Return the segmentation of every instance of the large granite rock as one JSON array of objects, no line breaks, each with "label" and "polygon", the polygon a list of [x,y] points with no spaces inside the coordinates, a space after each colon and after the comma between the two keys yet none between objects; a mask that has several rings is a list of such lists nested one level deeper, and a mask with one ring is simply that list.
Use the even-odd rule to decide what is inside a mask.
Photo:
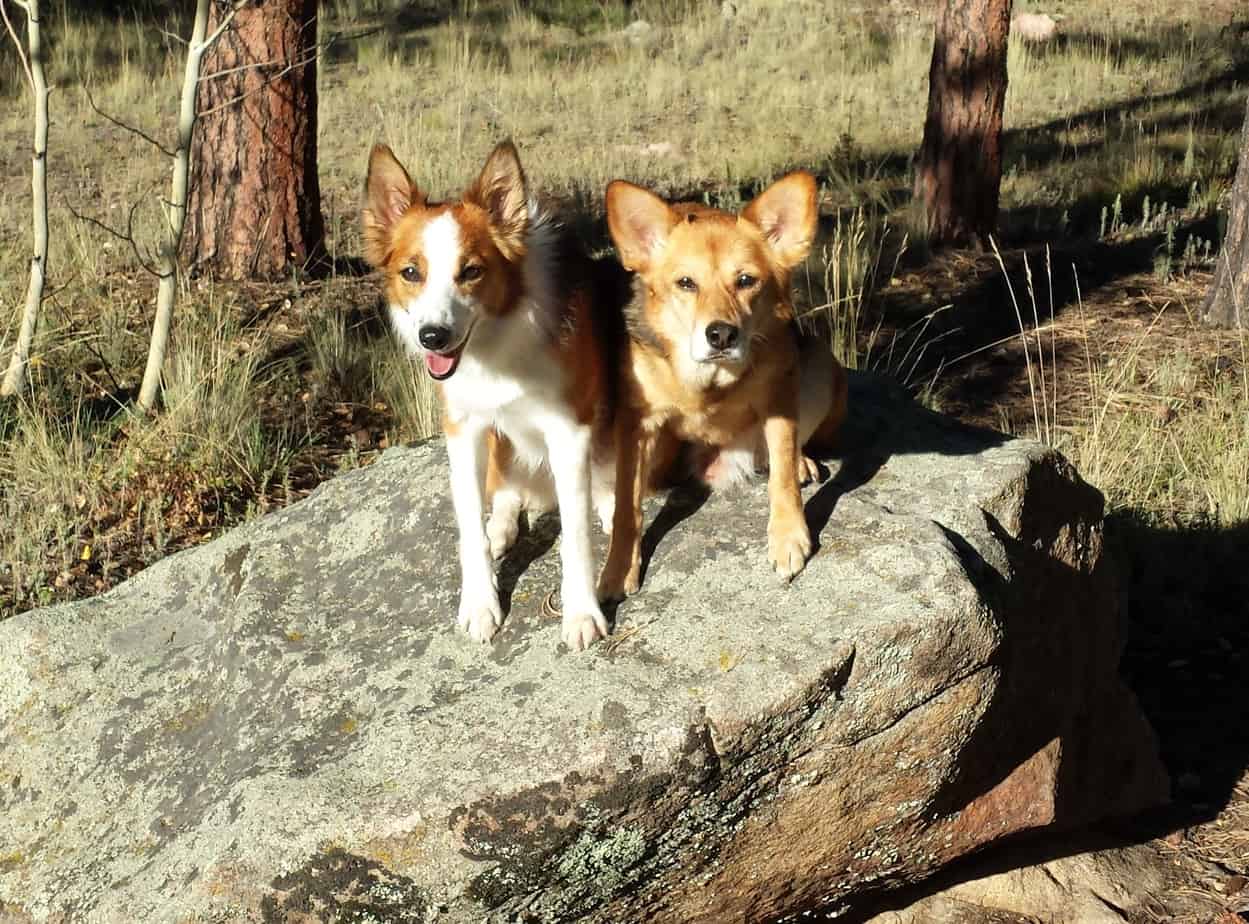
[{"label": "large granite rock", "polygon": [[821,549],[792,586],[778,584],[766,562],[764,486],[706,500],[669,500],[647,537],[653,554],[643,592],[620,607],[615,636],[582,656],[560,649],[558,624],[541,616],[541,598],[557,585],[554,523],[544,522],[512,553],[501,577],[511,614],[493,648],[475,646],[455,627],[455,537],[441,444],[388,452],[376,465],[335,478],[303,502],[158,564],[99,599],[31,612],[0,624],[0,919],[11,921],[766,921],[853,902],[856,897],[923,878],[947,862],[1024,829],[1078,825],[1160,801],[1166,786],[1149,731],[1119,678],[1120,600],[1102,541],[1102,498],[1059,456],[1036,444],[965,428],[917,408],[880,383],[856,377],[846,456],[832,481],[808,492],[807,508]]}]

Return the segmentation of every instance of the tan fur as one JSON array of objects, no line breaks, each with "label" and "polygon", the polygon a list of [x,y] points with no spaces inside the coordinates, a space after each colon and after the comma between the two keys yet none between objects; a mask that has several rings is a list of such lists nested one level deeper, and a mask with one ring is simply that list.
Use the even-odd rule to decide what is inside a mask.
[{"label": "tan fur", "polygon": [[[800,354],[790,297],[790,273],[808,253],[816,227],[815,181],[809,174],[799,172],[780,179],[736,216],[697,205],[671,205],[639,188],[617,180],[606,190],[609,227],[624,265],[636,273],[634,302],[630,309],[630,333],[621,372],[620,399],[616,418],[617,492],[610,551],[598,585],[601,598],[613,598],[638,589],[643,495],[648,486],[662,481],[679,441],[714,450],[735,446],[761,432],[768,454],[770,511],[768,530],[770,562],[789,579],[802,568],[811,546],[799,491],[800,476],[807,470],[798,443]],[[717,320],[738,327],[752,343],[743,367],[721,370],[689,359],[691,338]],[[816,428],[812,444],[832,442],[845,414],[845,373],[829,355],[833,368],[829,411]]]}]

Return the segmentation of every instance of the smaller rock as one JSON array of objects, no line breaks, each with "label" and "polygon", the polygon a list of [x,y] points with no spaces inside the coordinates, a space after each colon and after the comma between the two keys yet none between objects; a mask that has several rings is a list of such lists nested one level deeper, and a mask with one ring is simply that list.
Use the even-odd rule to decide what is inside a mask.
[{"label": "smaller rock", "polygon": [[645,20],[639,19],[629,24],[624,31],[625,37],[631,42],[635,44],[642,44],[649,41],[654,30],[652,25]]},{"label": "smaller rock", "polygon": [[967,921],[998,920],[1004,914],[1012,920],[1041,920],[1058,924],[1122,924],[1127,918],[1124,913],[1141,909],[1145,897],[1162,889],[1166,881],[1165,862],[1147,844],[1064,856],[1045,863],[972,877],[928,896],[908,907],[874,916],[866,924],[962,924]]},{"label": "smaller rock", "polygon": [[1045,43],[1054,39],[1058,31],[1058,21],[1047,14],[1027,13],[1022,13],[1013,18],[1011,25],[1012,31],[1024,41],[1032,43]]},{"label": "smaller rock", "polygon": [[666,157],[675,156],[679,153],[675,145],[670,142],[654,142],[642,146],[639,153],[644,156],[655,157]]}]

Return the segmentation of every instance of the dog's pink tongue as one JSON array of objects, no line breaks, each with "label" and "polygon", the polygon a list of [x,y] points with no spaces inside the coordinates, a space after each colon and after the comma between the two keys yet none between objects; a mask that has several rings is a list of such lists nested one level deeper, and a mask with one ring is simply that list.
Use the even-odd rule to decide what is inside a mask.
[{"label": "dog's pink tongue", "polygon": [[425,352],[425,361],[428,369],[431,374],[436,377],[444,377],[449,374],[454,367],[458,357],[439,354],[432,352]]}]

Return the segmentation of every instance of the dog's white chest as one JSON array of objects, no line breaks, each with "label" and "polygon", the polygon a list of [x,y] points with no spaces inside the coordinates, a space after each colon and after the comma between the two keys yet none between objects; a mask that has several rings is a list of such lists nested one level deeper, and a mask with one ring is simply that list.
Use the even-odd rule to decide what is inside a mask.
[{"label": "dog's white chest", "polygon": [[493,417],[502,410],[515,403],[524,400],[527,384],[508,372],[493,373],[486,370],[478,363],[467,357],[455,377],[443,384],[443,392],[449,408],[455,418],[471,415]]},{"label": "dog's white chest", "polygon": [[564,384],[558,367],[545,367],[538,358],[522,376],[511,370],[490,370],[466,356],[466,361],[456,375],[443,386],[449,413],[453,420],[474,417],[483,419],[512,442],[518,460],[533,468],[541,466],[548,452],[544,430],[549,429],[553,417],[572,417],[572,411],[563,395]]}]

